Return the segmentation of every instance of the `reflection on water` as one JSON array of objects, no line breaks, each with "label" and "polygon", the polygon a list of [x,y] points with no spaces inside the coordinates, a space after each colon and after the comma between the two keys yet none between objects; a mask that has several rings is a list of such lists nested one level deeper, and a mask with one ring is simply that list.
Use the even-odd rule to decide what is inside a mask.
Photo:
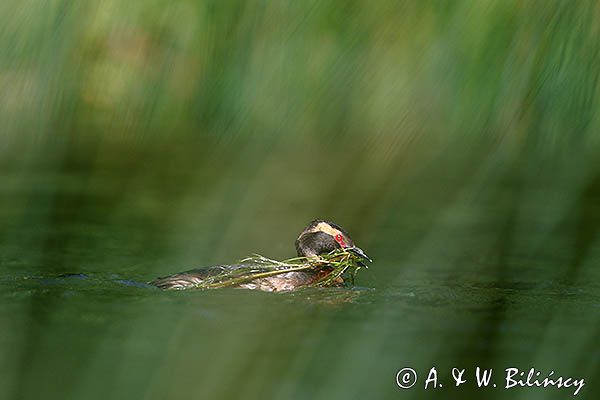
[{"label": "reflection on water", "polygon": [[[439,398],[570,398],[570,392],[554,389],[476,389],[472,382],[455,389],[449,376],[450,368],[529,368],[587,379],[580,398],[599,398],[600,276],[600,91],[599,2],[582,0],[577,2],[469,1],[438,2],[252,1],[147,2],[142,0],[90,2],[1,0],[0,7],[0,382],[3,399],[210,398],[419,398],[436,396],[422,389],[425,373],[435,365],[443,384]],[[281,294],[234,290],[165,292],[142,285],[152,279],[197,267],[233,262],[256,252],[277,260],[293,257],[296,234],[315,217],[341,224],[375,261],[368,271],[360,270],[355,289],[310,290]],[[419,385],[403,392],[395,383],[396,372],[408,366],[419,372]]]},{"label": "reflection on water", "polygon": [[[519,240],[530,236],[533,242],[510,245],[536,251],[529,254],[504,248],[503,240],[516,236],[499,230],[492,214],[466,212],[459,200],[431,225],[427,215],[403,214],[402,230],[392,240],[388,223],[353,234],[363,243],[363,237],[384,238],[364,245],[376,260],[371,268],[359,272],[356,288],[313,289],[281,294],[232,289],[206,291],[161,291],[143,284],[157,275],[200,265],[191,254],[207,263],[215,258],[210,251],[189,249],[183,256],[156,244],[169,224],[133,217],[138,210],[117,211],[85,191],[72,194],[68,184],[56,186],[52,210],[20,207],[41,194],[35,186],[21,186],[19,190],[3,195],[0,318],[9,329],[2,332],[2,383],[10,395],[33,398],[42,391],[49,398],[100,398],[125,396],[139,398],[237,397],[242,392],[246,398],[363,397],[375,392],[385,397],[422,397],[422,389],[401,392],[394,382],[396,371],[408,365],[423,375],[434,365],[447,386],[443,393],[457,397],[482,394],[471,385],[452,389],[450,368],[531,368],[589,379],[583,393],[593,391],[592,377],[600,359],[596,344],[600,306],[598,271],[591,266],[598,262],[598,247],[589,247],[585,263],[566,279],[572,260],[569,228],[582,222],[575,215],[561,222],[563,228],[546,233],[542,243],[537,222],[519,228]],[[566,396],[562,391],[524,391],[486,391],[486,395],[502,398],[521,396],[547,398]],[[273,248],[293,253],[292,229],[288,238],[272,237]],[[33,216],[51,218],[47,225],[25,224]],[[239,252],[251,253],[260,245],[249,239],[255,246],[239,244]],[[183,239],[203,247],[202,241],[215,239],[207,236]],[[394,248],[384,246],[397,240],[403,255],[397,256]],[[254,224],[252,229],[273,229],[267,224]],[[597,213],[597,208],[585,202],[587,209]],[[72,176],[63,182],[77,183]]]}]

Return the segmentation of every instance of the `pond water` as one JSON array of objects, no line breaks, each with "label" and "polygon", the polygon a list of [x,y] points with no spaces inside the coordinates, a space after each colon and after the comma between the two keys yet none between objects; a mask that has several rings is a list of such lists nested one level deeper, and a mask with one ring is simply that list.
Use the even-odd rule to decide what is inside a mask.
[{"label": "pond water", "polygon": [[[112,201],[110,193],[121,187],[119,179],[88,174],[5,175],[0,211],[2,226],[0,243],[0,382],[5,398],[90,399],[125,398],[159,399],[168,398],[425,398],[571,398],[575,388],[504,388],[505,368],[536,369],[543,380],[553,369],[555,375],[586,380],[578,397],[593,398],[598,391],[600,308],[600,251],[594,219],[599,213],[598,203],[584,198],[585,215],[567,212],[552,225],[538,214],[524,216],[507,205],[515,203],[514,187],[503,187],[504,200],[484,202],[486,196],[471,188],[456,197],[443,210],[432,212],[432,202],[404,199],[402,209],[378,219],[378,223],[349,231],[374,260],[370,269],[360,271],[355,288],[315,289],[279,294],[233,289],[206,291],[163,291],[142,285],[153,277],[213,263],[229,262],[256,251],[272,257],[293,256],[293,239],[305,222],[283,227],[268,218],[251,226],[223,229],[217,221],[186,222],[172,216],[156,218],[152,201]],[[396,383],[396,373],[407,366],[417,371],[418,381],[412,389],[401,390]],[[477,388],[474,370],[478,367],[492,370],[496,388]],[[435,366],[441,388],[424,389],[425,380]],[[457,388],[451,375],[452,368],[464,369],[467,382]]]},{"label": "pond water", "polygon": [[[584,384],[575,398],[600,399],[600,40],[600,2],[450,1],[116,1],[0,1],[0,399],[406,399],[411,398],[572,399],[575,387],[506,387],[506,370],[520,380],[558,378]],[[330,220],[344,227],[375,262],[358,274],[355,287],[276,294],[234,289],[172,292],[148,287],[143,282],[188,269],[234,262],[255,253],[281,260],[294,256],[294,238],[315,218]],[[476,368],[494,371],[487,387],[477,387]],[[412,367],[418,376],[415,386],[400,389],[409,375]],[[456,388],[454,376],[467,380]]]}]

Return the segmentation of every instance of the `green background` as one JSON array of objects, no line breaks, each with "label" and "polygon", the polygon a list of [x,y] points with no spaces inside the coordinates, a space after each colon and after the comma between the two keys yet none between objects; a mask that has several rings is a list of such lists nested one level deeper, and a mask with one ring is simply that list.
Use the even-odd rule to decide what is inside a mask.
[{"label": "green background", "polygon": [[[0,397],[9,399],[320,398],[570,398],[573,389],[503,389],[503,368],[514,367],[587,379],[579,398],[598,396],[600,316],[600,7],[596,1],[201,1],[4,1],[0,5]],[[280,260],[294,255],[294,237],[314,218],[327,218],[343,226],[374,261],[369,271],[361,271],[354,290],[327,289],[275,294],[239,290],[167,292],[138,287],[135,283],[194,267],[235,261],[256,252]],[[394,382],[397,370],[411,366],[420,374],[417,386],[403,392]],[[475,367],[493,368],[498,388],[476,389],[472,375]],[[423,390],[425,373],[435,365],[444,388]],[[455,389],[450,368],[466,368],[467,383]]]}]

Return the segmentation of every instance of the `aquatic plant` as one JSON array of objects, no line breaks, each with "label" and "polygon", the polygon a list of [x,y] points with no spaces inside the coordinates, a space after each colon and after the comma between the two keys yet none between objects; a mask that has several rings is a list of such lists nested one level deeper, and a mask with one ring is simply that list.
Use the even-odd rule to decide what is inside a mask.
[{"label": "aquatic plant", "polygon": [[258,254],[240,260],[240,266],[234,269],[223,269],[219,272],[206,278],[201,282],[194,285],[195,289],[209,289],[229,287],[241,285],[258,279],[270,277],[291,272],[326,272],[320,277],[305,287],[326,287],[333,286],[337,279],[348,272],[352,283],[357,272],[366,265],[361,262],[362,258],[347,248],[316,257],[297,257],[281,261],[268,258]]}]

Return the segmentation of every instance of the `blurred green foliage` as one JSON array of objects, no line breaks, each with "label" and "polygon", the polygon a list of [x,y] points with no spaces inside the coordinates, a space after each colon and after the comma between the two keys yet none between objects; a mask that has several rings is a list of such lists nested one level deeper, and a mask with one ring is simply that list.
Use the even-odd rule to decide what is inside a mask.
[{"label": "blurred green foliage", "polygon": [[[461,2],[414,1],[369,3],[352,1],[245,1],[185,1],[21,2],[6,0],[0,6],[0,165],[13,171],[89,171],[87,187],[101,190],[108,174],[118,178],[104,193],[116,205],[129,204],[154,216],[168,215],[178,205],[188,216],[211,200],[234,205],[222,209],[218,221],[232,219],[240,195],[252,206],[236,217],[247,227],[257,214],[274,222],[283,216],[295,229],[317,215],[344,218],[353,229],[367,227],[353,217],[384,218],[407,196],[425,202],[459,191],[485,176],[491,182],[514,179],[565,188],[573,200],[594,185],[600,151],[598,92],[600,10],[596,1],[533,1]],[[267,203],[276,209],[269,212],[259,206]]]},{"label": "blurred green foliage", "polygon": [[[125,397],[166,398],[266,397],[299,398],[399,397],[392,377],[401,366],[534,366],[586,378],[597,374],[599,222],[600,216],[600,5],[597,1],[322,1],[2,0],[0,8],[0,324],[11,327],[0,335],[0,383],[9,397],[88,398]],[[358,283],[376,290],[340,302],[336,293],[273,297],[237,292],[168,294],[138,291],[112,283],[116,277],[144,281],[189,267],[233,261],[256,252],[275,258],[293,257],[293,239],[308,221],[319,216],[343,225],[376,262]],[[69,272],[85,272],[96,278],[87,286],[68,283],[45,286],[34,280]],[[459,398],[489,394],[468,389],[452,393]],[[539,392],[537,398],[562,398],[563,392]],[[512,392],[494,392],[494,396],[511,398]]]},{"label": "blurred green foliage", "polygon": [[517,151],[528,144],[552,153],[564,148],[583,150],[598,144],[596,102],[598,91],[598,5],[595,1],[565,2],[519,1],[475,2],[322,2],[207,1],[203,2],[135,1],[72,2],[68,1],[18,2],[7,0],[0,7],[0,81],[4,144],[18,138],[36,141],[64,135],[136,142],[194,137],[226,139],[249,135],[262,141],[280,135],[341,138],[371,137],[368,143],[398,152],[413,140],[429,140],[428,144],[445,148],[452,143],[484,143]]}]

